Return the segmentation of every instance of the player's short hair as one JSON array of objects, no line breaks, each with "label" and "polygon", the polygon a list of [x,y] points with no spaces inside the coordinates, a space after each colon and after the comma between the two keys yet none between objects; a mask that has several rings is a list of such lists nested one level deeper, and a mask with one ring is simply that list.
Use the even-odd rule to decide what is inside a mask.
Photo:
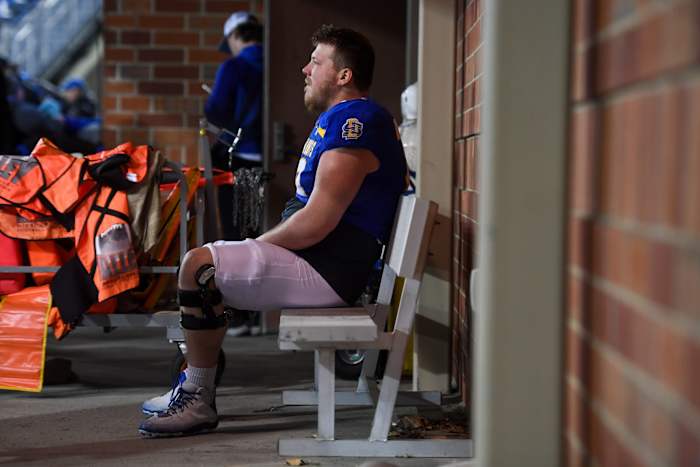
[{"label": "player's short hair", "polygon": [[352,70],[353,82],[356,88],[361,91],[367,91],[370,87],[372,82],[375,59],[373,47],[365,36],[353,30],[345,28],[339,28],[332,25],[322,25],[312,36],[311,40],[314,47],[320,44],[330,45],[334,47],[333,62],[337,69],[348,68]]}]

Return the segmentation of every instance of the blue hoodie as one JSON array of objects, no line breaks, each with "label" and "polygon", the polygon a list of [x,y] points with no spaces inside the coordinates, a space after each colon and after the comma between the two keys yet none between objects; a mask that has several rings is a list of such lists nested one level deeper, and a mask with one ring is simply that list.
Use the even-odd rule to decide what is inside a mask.
[{"label": "blue hoodie", "polygon": [[242,49],[238,56],[229,59],[221,64],[217,72],[212,92],[205,104],[205,116],[212,123],[235,133],[241,126],[243,130],[241,139],[235,152],[249,155],[262,153],[262,107],[263,67],[263,49],[261,44],[253,44]]}]

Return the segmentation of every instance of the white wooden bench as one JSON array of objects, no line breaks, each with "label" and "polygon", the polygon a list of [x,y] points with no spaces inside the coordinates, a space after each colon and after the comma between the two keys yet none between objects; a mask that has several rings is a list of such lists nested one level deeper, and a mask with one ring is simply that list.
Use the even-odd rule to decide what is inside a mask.
[{"label": "white wooden bench", "polygon": [[[471,440],[429,439],[387,440],[396,402],[412,405],[429,403],[439,405],[441,401],[440,392],[398,392],[407,343],[413,326],[430,237],[437,212],[437,204],[414,197],[402,197],[397,212],[397,216],[383,271],[377,303],[364,308],[291,309],[282,311],[279,332],[279,347],[284,350],[315,350],[315,391],[285,391],[282,403],[290,405],[318,405],[318,433],[316,439],[301,439],[279,440],[279,455],[286,456],[417,457],[469,457],[473,454]],[[335,405],[375,405],[374,419],[368,439],[335,440]],[[357,388],[353,391],[335,391],[335,353],[336,349],[369,349]],[[383,332],[397,276],[405,279],[398,306],[398,313],[392,332]],[[368,377],[374,375],[378,352],[381,348],[390,351],[379,392],[375,382]]]}]

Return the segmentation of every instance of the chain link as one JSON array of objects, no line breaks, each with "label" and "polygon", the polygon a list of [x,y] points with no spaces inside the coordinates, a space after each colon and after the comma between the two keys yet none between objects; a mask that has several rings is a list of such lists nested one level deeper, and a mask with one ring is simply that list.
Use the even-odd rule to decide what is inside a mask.
[{"label": "chain link", "polygon": [[235,179],[233,187],[233,222],[234,226],[240,233],[242,238],[246,238],[257,235],[260,231],[264,204],[264,184],[262,168],[254,167],[256,168],[243,168],[239,169],[234,172]]}]

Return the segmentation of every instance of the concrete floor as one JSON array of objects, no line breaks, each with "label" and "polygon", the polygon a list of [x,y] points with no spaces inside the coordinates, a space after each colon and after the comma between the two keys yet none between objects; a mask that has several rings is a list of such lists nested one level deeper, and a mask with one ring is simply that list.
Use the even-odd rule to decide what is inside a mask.
[{"label": "concrete floor", "polygon": [[[315,408],[279,407],[282,389],[306,389],[313,380],[312,353],[279,352],[275,336],[227,338],[224,347],[227,358],[227,367],[218,391],[217,404],[221,420],[215,433],[184,438],[162,439],[142,439],[136,430],[141,420],[140,405],[144,400],[167,390],[170,364],[176,352],[175,346],[166,342],[164,329],[118,328],[109,333],[93,328],[79,328],[59,343],[50,338],[46,357],[69,359],[77,380],[66,384],[46,385],[40,394],[0,391],[0,465],[66,465],[135,466],[139,465],[238,466],[286,466],[286,459],[277,456],[277,440],[281,438],[310,437],[316,430]],[[341,408],[337,413],[337,437],[367,436],[372,415],[367,409]],[[358,466],[372,459],[350,458],[305,458],[306,465],[329,466]],[[448,464],[448,459],[384,459],[395,466],[428,467]],[[397,414],[415,413],[415,409],[397,409]]]}]

